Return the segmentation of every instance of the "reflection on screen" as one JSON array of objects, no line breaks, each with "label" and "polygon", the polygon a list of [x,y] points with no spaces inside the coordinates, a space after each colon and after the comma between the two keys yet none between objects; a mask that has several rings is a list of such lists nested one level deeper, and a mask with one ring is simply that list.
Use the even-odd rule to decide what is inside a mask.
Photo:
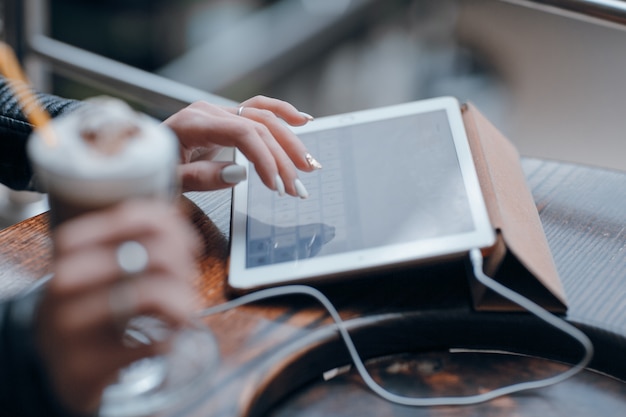
[{"label": "reflection on screen", "polygon": [[300,173],[300,178],[309,191],[310,197],[304,200],[286,196],[282,198],[264,186],[255,171],[250,173],[248,192],[247,253],[247,268],[301,259],[455,234],[474,230],[469,204],[445,111],[441,110],[300,135],[307,148],[323,165],[324,169],[310,173]]}]

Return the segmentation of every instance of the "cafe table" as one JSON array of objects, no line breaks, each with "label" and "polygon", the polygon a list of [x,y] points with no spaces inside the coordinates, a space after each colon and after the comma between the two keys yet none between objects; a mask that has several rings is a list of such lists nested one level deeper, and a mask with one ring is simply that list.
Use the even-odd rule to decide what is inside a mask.
[{"label": "cafe table", "polygon": [[[595,353],[589,367],[571,378],[550,387],[509,395],[475,405],[412,408],[387,402],[370,391],[355,370],[335,326],[326,310],[314,299],[300,295],[286,296],[255,303],[203,318],[214,335],[219,348],[220,361],[203,384],[193,387],[195,394],[162,414],[181,416],[453,416],[626,416],[626,233],[626,173],[565,162],[523,158],[522,165],[567,297],[568,311],[562,317],[586,333],[594,345]],[[581,349],[575,341],[526,312],[476,312],[472,307],[465,264],[451,263],[340,282],[317,287],[336,305],[371,376],[390,391],[408,396],[423,397],[478,394],[505,385],[544,378],[564,371],[580,359]],[[200,273],[195,283],[198,296],[207,308],[236,297],[225,285],[229,246],[230,190],[213,192],[185,194],[181,203],[203,238],[204,248],[199,260]],[[0,231],[0,294],[5,297],[18,293],[50,273],[51,249],[46,213]]]}]

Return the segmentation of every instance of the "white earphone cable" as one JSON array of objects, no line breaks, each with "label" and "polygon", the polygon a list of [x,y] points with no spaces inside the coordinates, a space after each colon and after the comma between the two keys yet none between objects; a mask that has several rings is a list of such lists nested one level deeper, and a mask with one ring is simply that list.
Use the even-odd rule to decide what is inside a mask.
[{"label": "white earphone cable", "polygon": [[202,317],[220,313],[243,305],[274,297],[299,294],[313,297],[325,307],[336,324],[338,330],[347,348],[351,358],[359,374],[367,386],[379,396],[393,403],[410,406],[428,406],[467,405],[485,402],[506,395],[523,391],[541,388],[556,384],[565,380],[584,370],[593,357],[593,346],[590,340],[583,332],[564,320],[550,313],[532,301],[506,287],[484,274],[482,267],[482,255],[479,249],[472,249],[470,253],[470,258],[473,268],[473,273],[480,282],[494,291],[525,309],[547,323],[570,336],[580,343],[584,351],[582,359],[575,365],[563,372],[545,379],[514,384],[495,389],[486,393],[464,396],[421,398],[401,396],[388,391],[377,383],[370,375],[361,359],[349,333],[337,310],[326,296],[317,289],[303,285],[293,285],[266,289],[245,295],[222,304],[202,310],[198,315]]}]

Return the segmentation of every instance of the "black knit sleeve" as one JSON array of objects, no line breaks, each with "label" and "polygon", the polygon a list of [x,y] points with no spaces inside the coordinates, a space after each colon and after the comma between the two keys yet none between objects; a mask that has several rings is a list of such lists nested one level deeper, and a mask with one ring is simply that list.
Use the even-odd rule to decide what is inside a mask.
[{"label": "black knit sleeve", "polygon": [[[31,182],[32,176],[32,169],[26,151],[26,143],[34,127],[27,120],[21,110],[18,102],[13,95],[10,87],[6,79],[0,77],[0,182],[11,188],[18,190],[32,190],[33,186]],[[66,99],[52,95],[36,93],[39,101],[45,110],[53,117],[75,110],[81,105],[80,101]]]}]

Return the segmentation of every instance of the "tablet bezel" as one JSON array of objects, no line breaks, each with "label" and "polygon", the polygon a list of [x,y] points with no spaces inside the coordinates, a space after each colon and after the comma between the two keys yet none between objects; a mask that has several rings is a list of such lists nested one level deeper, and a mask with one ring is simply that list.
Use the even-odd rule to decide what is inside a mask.
[{"label": "tablet bezel", "polygon": [[[438,259],[462,256],[474,248],[488,248],[495,243],[495,233],[489,219],[469,145],[458,100],[452,97],[441,97],[431,99],[319,118],[304,126],[292,129],[297,134],[318,131],[438,110],[445,110],[447,115],[460,169],[467,193],[472,218],[476,228],[472,232],[386,246],[328,255],[250,268],[246,268],[246,248],[248,193],[248,181],[243,181],[234,187],[231,206],[230,255],[228,271],[228,285],[231,290],[242,292],[273,286],[296,283],[314,283],[362,272],[371,272],[399,266],[434,262]],[[249,171],[254,168],[240,151],[235,151],[235,163],[246,166]]]}]

